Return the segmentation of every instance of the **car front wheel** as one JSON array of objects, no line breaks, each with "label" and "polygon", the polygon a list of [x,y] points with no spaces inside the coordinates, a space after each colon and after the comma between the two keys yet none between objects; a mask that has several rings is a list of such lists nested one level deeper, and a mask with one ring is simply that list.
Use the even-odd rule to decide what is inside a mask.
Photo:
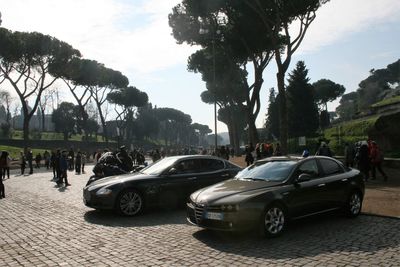
[{"label": "car front wheel", "polygon": [[350,217],[354,217],[358,216],[361,212],[362,204],[362,197],[360,193],[356,191],[353,191],[350,195],[348,199],[348,202],[346,206],[346,212],[349,218]]},{"label": "car front wheel", "polygon": [[127,216],[134,216],[142,212],[144,205],[143,199],[141,195],[138,191],[134,190],[127,190],[123,192],[120,195],[116,204],[116,208],[118,212],[122,215]]},{"label": "car front wheel", "polygon": [[266,208],[263,218],[262,223],[263,232],[264,236],[269,237],[275,237],[280,235],[283,231],[285,229],[286,223],[285,209],[280,205],[276,204],[274,204]]}]

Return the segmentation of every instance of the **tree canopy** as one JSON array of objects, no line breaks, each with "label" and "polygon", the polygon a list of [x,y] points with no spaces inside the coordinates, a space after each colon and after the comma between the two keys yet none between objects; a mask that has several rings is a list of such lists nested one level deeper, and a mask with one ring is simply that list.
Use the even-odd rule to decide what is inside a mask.
[{"label": "tree canopy", "polygon": [[303,61],[299,61],[296,65],[296,67],[289,75],[287,90],[288,112],[289,132],[291,137],[305,136],[309,136],[315,133],[318,128],[318,109],[314,99],[314,95],[313,86],[309,83],[308,72]]},{"label": "tree canopy", "polygon": [[[22,106],[24,122],[23,123],[23,134],[26,146],[29,138],[29,122],[36,111],[44,91],[53,85],[57,78],[49,76],[49,69],[53,66],[66,64],[73,59],[81,56],[80,52],[68,44],[53,37],[36,32],[13,32],[4,28],[0,28],[0,83],[7,81],[13,87],[19,98]],[[32,99],[33,104],[32,109],[29,109],[27,102]]]},{"label": "tree canopy", "polygon": [[333,81],[326,79],[321,79],[314,83],[313,84],[314,89],[315,99],[318,105],[323,105],[325,110],[327,111],[327,103],[333,101],[339,97],[342,96],[345,91],[346,90],[344,86],[333,82]]}]

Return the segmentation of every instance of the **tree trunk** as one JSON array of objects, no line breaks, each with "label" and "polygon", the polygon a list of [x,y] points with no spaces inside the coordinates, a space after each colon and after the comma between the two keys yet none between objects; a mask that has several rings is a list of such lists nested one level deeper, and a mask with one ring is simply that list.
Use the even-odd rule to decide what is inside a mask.
[{"label": "tree trunk", "polygon": [[101,109],[101,104],[100,106],[98,102],[97,104],[97,108],[98,107],[99,114],[101,121],[103,129],[103,136],[106,142],[107,144],[108,142],[108,135],[105,119]]},{"label": "tree trunk", "polygon": [[233,130],[234,146],[234,151],[236,156],[239,156],[240,146],[240,139],[239,135],[240,131],[239,130],[238,123],[234,120],[233,126]]},{"label": "tree trunk", "polygon": [[45,110],[43,109],[41,109],[41,115],[42,119],[41,117],[42,121],[42,132],[45,132],[46,128],[45,130]]},{"label": "tree trunk", "polygon": [[24,114],[23,125],[23,132],[24,146],[24,150],[26,150],[28,148],[29,144],[29,121],[30,121],[28,116],[26,115],[28,114]]},{"label": "tree trunk", "polygon": [[247,105],[247,109],[248,127],[248,133],[249,143],[253,144],[253,147],[259,140],[259,138],[256,125],[255,124],[256,117],[253,115],[253,111]]},{"label": "tree trunk", "polygon": [[287,112],[286,95],[284,81],[285,76],[284,72],[283,72],[279,70],[277,74],[277,82],[279,94],[279,106],[280,128],[280,142],[282,156],[287,154],[287,150],[288,128],[288,117]]}]

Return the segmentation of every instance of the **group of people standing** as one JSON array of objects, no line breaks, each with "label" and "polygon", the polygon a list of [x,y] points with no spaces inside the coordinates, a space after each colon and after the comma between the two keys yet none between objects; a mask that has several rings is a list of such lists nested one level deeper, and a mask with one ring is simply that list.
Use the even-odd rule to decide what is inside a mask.
[{"label": "group of people standing", "polygon": [[245,147],[245,159],[247,166],[253,164],[254,160],[259,160],[267,157],[276,156],[282,156],[280,144],[276,143],[275,147],[273,143],[257,143],[255,148],[254,148],[252,143],[251,143]]},{"label": "group of people standing", "polygon": [[370,171],[372,176],[372,180],[376,180],[376,170],[378,170],[385,181],[389,180],[386,174],[382,168],[382,164],[384,159],[383,153],[378,145],[375,141],[369,140],[367,141],[363,141],[357,142],[354,147],[346,142],[345,149],[345,162],[346,166],[351,167],[357,166],[357,167],[364,175],[367,182],[370,177]]},{"label": "group of people standing", "polygon": [[63,184],[66,186],[72,185],[68,182],[68,171],[73,171],[77,174],[85,173],[85,165],[87,160],[87,156],[83,151],[83,153],[79,150],[75,153],[72,147],[69,151],[65,150],[60,151],[60,149],[52,152],[50,158],[50,165],[53,170],[53,180],[56,181],[59,186]]}]

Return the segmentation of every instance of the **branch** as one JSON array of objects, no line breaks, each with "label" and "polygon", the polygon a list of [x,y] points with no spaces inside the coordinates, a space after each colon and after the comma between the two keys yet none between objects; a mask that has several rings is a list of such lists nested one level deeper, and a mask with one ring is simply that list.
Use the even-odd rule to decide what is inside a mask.
[{"label": "branch", "polygon": [[[303,32],[301,36],[296,44],[294,44],[293,53],[297,50],[301,43],[304,38],[308,28],[310,25],[314,20],[316,16],[315,11],[312,11],[307,14],[306,22],[304,24],[304,28]],[[302,22],[303,24],[303,21]]]}]

